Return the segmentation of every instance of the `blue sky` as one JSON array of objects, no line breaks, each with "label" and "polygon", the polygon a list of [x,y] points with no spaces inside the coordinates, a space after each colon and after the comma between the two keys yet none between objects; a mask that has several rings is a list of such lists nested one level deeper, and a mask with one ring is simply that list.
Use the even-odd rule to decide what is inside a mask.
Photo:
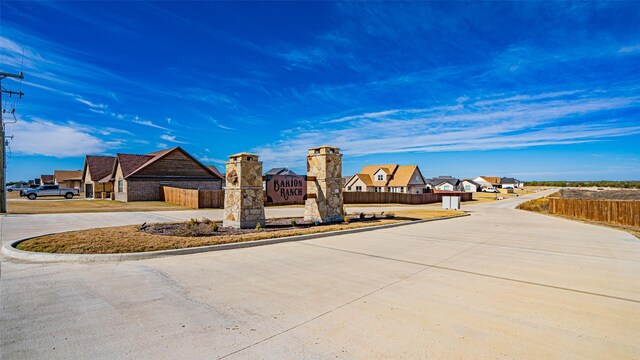
[{"label": "blue sky", "polygon": [[525,180],[541,179],[616,180],[640,178],[640,2],[423,2],[419,3],[309,2],[1,2],[0,68],[5,71],[26,73],[23,84],[6,79],[2,85],[27,93],[17,104],[18,123],[7,126],[7,133],[14,136],[8,166],[8,180],[33,178],[56,169],[80,169],[85,154],[144,153],[179,145],[206,163],[221,166],[229,154],[249,150],[260,155],[266,169],[282,165],[304,173],[306,148],[327,143],[344,149],[344,175],[353,174],[366,164],[384,163],[419,164],[425,176],[450,175],[467,178],[481,175],[512,176]]}]

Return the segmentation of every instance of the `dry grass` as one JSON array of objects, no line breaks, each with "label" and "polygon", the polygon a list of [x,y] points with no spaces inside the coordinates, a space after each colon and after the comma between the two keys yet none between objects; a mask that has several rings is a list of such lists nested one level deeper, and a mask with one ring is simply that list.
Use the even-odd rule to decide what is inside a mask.
[{"label": "dry grass", "polygon": [[127,212],[150,211],[179,210],[187,210],[188,208],[170,204],[160,201],[156,201],[124,202],[108,200],[51,200],[38,199],[31,201],[7,201],[8,213],[17,214],[42,214],[65,213],[85,213],[108,212]]},{"label": "dry grass", "polygon": [[523,189],[514,189],[514,193],[507,193],[507,189],[499,189],[500,193],[491,193],[479,192],[473,193],[473,202],[469,202],[468,204],[481,203],[495,201],[497,197],[502,197],[503,199],[530,194],[536,192],[534,191],[538,189],[525,188]]},{"label": "dry grass", "polygon": [[561,218],[599,226],[603,226],[628,232],[637,237],[640,238],[640,228],[632,226],[615,224],[604,222],[581,219],[555,214],[549,213],[549,198],[559,196],[559,191],[546,197],[531,200],[521,204],[516,207],[518,209],[530,211]]},{"label": "dry grass", "polygon": [[35,238],[18,244],[18,249],[25,251],[78,254],[100,254],[142,252],[193,247],[260,240],[280,237],[310,234],[349,229],[353,229],[408,221],[420,219],[429,219],[463,214],[464,212],[439,210],[434,211],[424,210],[407,210],[395,212],[395,218],[355,223],[346,223],[306,228],[293,228],[280,231],[258,232],[248,234],[200,237],[187,237],[150,234],[139,231],[139,226],[125,226],[93,229],[56,234]]}]

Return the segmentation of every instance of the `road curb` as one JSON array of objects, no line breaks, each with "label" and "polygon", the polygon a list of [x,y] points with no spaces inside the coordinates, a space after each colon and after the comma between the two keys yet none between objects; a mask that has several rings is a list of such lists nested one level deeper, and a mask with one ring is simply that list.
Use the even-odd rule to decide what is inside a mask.
[{"label": "road curb", "polygon": [[103,262],[126,261],[142,260],[177,255],[182,255],[225,250],[253,247],[288,242],[308,240],[327,237],[350,234],[396,227],[457,218],[469,216],[472,214],[468,213],[457,215],[439,218],[396,223],[353,229],[342,230],[320,233],[251,241],[187,248],[145,252],[114,254],[62,254],[35,252],[24,251],[17,249],[18,244],[31,239],[54,234],[54,233],[25,238],[3,245],[0,253],[10,258],[35,262]]}]

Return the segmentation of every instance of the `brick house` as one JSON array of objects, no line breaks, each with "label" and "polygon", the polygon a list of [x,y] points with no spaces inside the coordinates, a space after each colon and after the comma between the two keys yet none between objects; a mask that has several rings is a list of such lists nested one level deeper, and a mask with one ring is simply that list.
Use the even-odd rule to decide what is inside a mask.
[{"label": "brick house", "polygon": [[180,147],[149,153],[145,155],[131,154],[117,154],[111,175],[114,182],[115,200],[124,201],[154,201],[161,200],[161,186],[165,185],[175,187],[193,189],[222,190],[222,179],[219,173],[204,165]]},{"label": "brick house", "polygon": [[82,173],[82,181],[84,185],[85,197],[90,198],[103,199],[110,199],[113,192],[113,183],[111,180],[111,174],[113,170],[115,162],[115,156],[97,156],[87,155],[85,161]]},{"label": "brick house", "polygon": [[61,188],[75,188],[82,190],[82,170],[54,170],[54,184],[60,185]]}]

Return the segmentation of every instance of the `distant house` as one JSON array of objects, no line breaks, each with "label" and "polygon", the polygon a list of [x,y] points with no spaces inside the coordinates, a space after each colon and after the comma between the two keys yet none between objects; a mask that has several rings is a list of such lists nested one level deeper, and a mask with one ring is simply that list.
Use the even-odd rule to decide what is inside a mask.
[{"label": "distant house", "polygon": [[40,179],[40,185],[50,184],[54,184],[54,175],[41,175],[39,181]]},{"label": "distant house", "polygon": [[114,182],[115,200],[124,201],[145,201],[161,199],[160,188],[164,185],[182,188],[220,190],[222,186],[222,178],[221,174],[204,165],[180,147],[175,147],[170,149],[154,152],[145,155],[133,154],[117,154],[111,176]]},{"label": "distant house", "polygon": [[111,176],[115,162],[115,156],[98,156],[86,155],[82,175],[82,181],[84,185],[85,197],[90,198],[103,198],[110,199],[113,192],[114,185]]},{"label": "distant house", "polygon": [[482,190],[482,185],[470,179],[463,179],[461,183],[461,190],[462,190],[466,192],[478,192]]},{"label": "distant house", "polygon": [[510,189],[514,189],[518,187],[518,181],[515,179],[514,178],[502,177],[500,180],[501,187],[505,189],[512,188]]},{"label": "distant house", "polygon": [[473,180],[473,181],[481,185],[482,188],[501,188],[500,179],[501,178],[497,177],[480,176],[474,179]]},{"label": "distant house", "polygon": [[460,190],[461,183],[459,179],[451,176],[439,176],[434,178],[429,179],[426,181],[427,187],[433,190],[446,191],[456,191]]},{"label": "distant house", "polygon": [[283,168],[273,168],[266,172],[265,175],[269,176],[278,175],[297,175],[296,173],[292,171],[285,167]]},{"label": "distant house", "polygon": [[83,190],[82,181],[82,174],[83,174],[82,170],[54,170],[54,184],[58,184],[63,188],[75,188]]},{"label": "distant house", "polygon": [[345,185],[345,191],[364,192],[386,192],[409,193],[424,193],[426,184],[424,179],[418,166],[414,165],[399,166],[398,164],[387,164],[385,165],[376,165],[364,166],[361,171],[350,178]]}]

